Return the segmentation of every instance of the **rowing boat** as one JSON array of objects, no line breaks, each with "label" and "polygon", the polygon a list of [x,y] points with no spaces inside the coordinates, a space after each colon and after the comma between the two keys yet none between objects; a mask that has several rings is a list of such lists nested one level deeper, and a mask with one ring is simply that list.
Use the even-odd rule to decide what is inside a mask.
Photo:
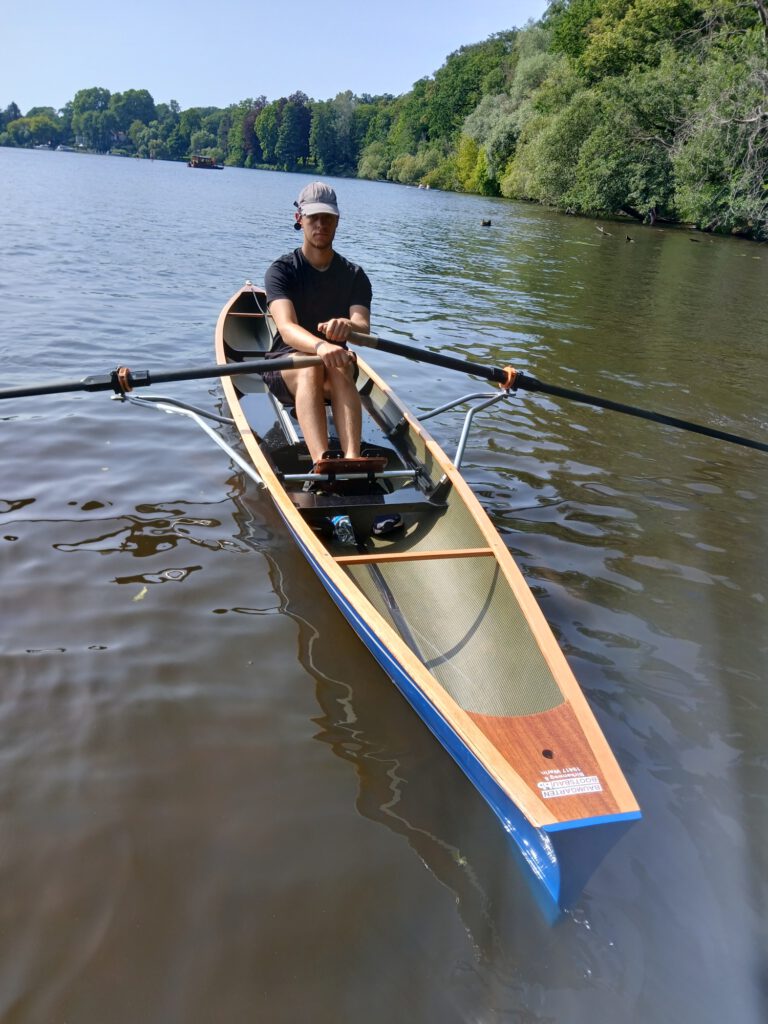
[{"label": "rowing boat", "polygon": [[[268,351],[275,332],[263,290],[248,284],[233,295],[219,315],[215,340],[217,365],[229,365],[221,387],[252,467],[312,568],[361,640],[489,804],[522,855],[547,901],[561,908],[571,902],[599,858],[641,813],[631,790],[567,662],[515,561],[459,470],[460,454],[452,461],[377,373],[359,357],[357,385],[364,410],[364,448],[381,459],[375,471],[314,474],[294,414],[273,397],[258,374],[232,372]],[[331,526],[338,515],[349,517],[354,536],[346,538]],[[504,397],[503,391],[482,393],[485,406]],[[396,527],[387,532],[377,529],[383,522]]]}]

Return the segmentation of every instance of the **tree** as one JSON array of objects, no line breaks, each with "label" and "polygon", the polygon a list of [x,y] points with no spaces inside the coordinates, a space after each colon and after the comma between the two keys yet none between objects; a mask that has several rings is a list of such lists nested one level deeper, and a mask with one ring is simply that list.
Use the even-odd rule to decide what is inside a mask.
[{"label": "tree", "polygon": [[427,122],[430,93],[433,85],[429,79],[423,78],[415,83],[411,92],[397,99],[392,106],[392,117],[387,139],[394,153],[414,153],[419,144],[427,140]]},{"label": "tree", "polygon": [[322,101],[313,104],[312,109],[309,137],[309,154],[311,160],[321,174],[334,174],[340,163],[340,151],[336,126],[335,110],[331,101]]},{"label": "tree", "polygon": [[575,182],[575,172],[582,144],[599,123],[603,112],[603,100],[593,90],[581,89],[556,113],[538,113],[523,128],[515,154],[501,183],[502,194],[508,197],[530,199],[553,205],[560,204]]},{"label": "tree", "polygon": [[46,114],[36,114],[36,115],[19,118],[14,120],[8,124],[6,131],[12,145],[20,147],[31,146],[55,146],[61,141],[61,130],[57,119]]},{"label": "tree", "polygon": [[477,105],[485,93],[497,91],[504,85],[504,67],[509,60],[516,33],[512,31],[495,34],[484,42],[462,47],[450,55],[443,66],[435,73],[426,113],[427,136],[432,140],[447,139],[457,134],[465,118]]},{"label": "tree", "polygon": [[15,102],[11,102],[0,114],[0,132],[11,122],[21,118],[22,114],[19,108]]},{"label": "tree", "polygon": [[86,110],[82,114],[73,116],[73,129],[84,146],[99,152],[107,152],[111,147],[117,127],[116,117],[110,110]]},{"label": "tree", "polygon": [[72,131],[86,147],[102,152],[108,151],[112,143],[113,132],[117,130],[117,120],[113,112],[109,110],[111,95],[108,89],[98,87],[93,87],[88,89],[78,90],[72,102]]},{"label": "tree", "polygon": [[268,164],[277,164],[276,151],[282,115],[282,111],[288,100],[284,97],[267,105],[256,118],[254,127],[260,144],[264,160]]},{"label": "tree", "polygon": [[745,61],[734,63],[732,56],[723,55],[706,63],[703,69],[704,81],[689,119],[677,137],[673,152],[677,203],[682,218],[709,230],[726,230],[768,241],[768,73],[764,61],[755,55]]},{"label": "tree", "polygon": [[55,109],[49,106],[37,106],[39,107],[34,107],[27,111],[25,117],[30,118],[42,115],[47,117],[56,122],[58,122],[58,115]]},{"label": "tree", "polygon": [[371,123],[378,112],[374,102],[364,102],[350,91],[339,94],[332,100],[312,104],[312,121],[310,129],[310,158],[322,173],[333,174],[350,174],[355,172]]},{"label": "tree", "polygon": [[73,116],[77,116],[89,111],[96,111],[100,112],[108,109],[111,97],[111,93],[107,89],[99,87],[93,87],[91,88],[79,90],[76,94],[72,102],[73,108]]},{"label": "tree", "polygon": [[254,129],[256,118],[266,105],[266,97],[262,96],[257,99],[247,99],[229,108],[230,114],[230,124],[227,140],[227,156],[226,161],[229,165],[252,167],[262,162],[263,157],[260,144]]},{"label": "tree", "polygon": [[699,82],[698,63],[682,56],[669,47],[658,67],[649,68],[637,67],[624,77],[607,79],[595,90],[603,102],[603,116],[584,142],[579,154],[575,183],[563,201],[576,211],[613,214],[622,211],[653,223],[658,217],[671,220],[675,218],[673,151],[676,137],[690,110]]},{"label": "tree", "polygon": [[117,131],[127,132],[131,124],[137,120],[146,125],[157,119],[157,112],[154,101],[150,93],[145,89],[136,90],[132,89],[122,93],[116,93],[111,96],[109,103],[109,109],[114,113]]},{"label": "tree", "polygon": [[151,159],[169,159],[169,152],[162,126],[158,120],[152,121],[149,125],[145,125],[136,119],[130,127],[128,134],[132,141],[138,156]]},{"label": "tree", "polygon": [[205,128],[192,132],[189,143],[189,155],[205,153],[206,151],[215,150],[217,143],[216,136]]},{"label": "tree", "polygon": [[374,180],[381,180],[386,178],[391,162],[390,152],[385,142],[381,141],[375,141],[368,144],[363,150],[359,160],[357,172],[359,177]]},{"label": "tree", "polygon": [[600,15],[604,0],[555,0],[550,5],[545,16],[545,23],[552,31],[552,48],[554,52],[564,54],[576,61],[580,58],[589,43],[592,21]]},{"label": "tree", "polygon": [[275,144],[275,162],[285,170],[294,170],[301,164],[306,163],[309,156],[309,138],[311,118],[311,111],[307,104],[307,98],[302,92],[291,96],[284,106]]},{"label": "tree", "polygon": [[441,159],[440,152],[435,148],[425,145],[420,147],[416,154],[401,154],[393,160],[386,176],[391,180],[403,183],[420,183],[429,174],[437,169]]}]

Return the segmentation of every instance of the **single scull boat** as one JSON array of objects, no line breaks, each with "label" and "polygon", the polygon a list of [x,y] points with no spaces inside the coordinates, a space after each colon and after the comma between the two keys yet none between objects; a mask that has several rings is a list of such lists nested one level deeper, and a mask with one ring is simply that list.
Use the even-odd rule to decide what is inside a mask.
[{"label": "single scull boat", "polygon": [[[474,411],[507,397],[504,391],[464,397],[483,401],[469,413],[456,458],[453,463],[375,371],[358,358],[358,388],[364,409],[364,434],[367,450],[386,459],[386,468],[367,473],[311,474],[310,458],[293,415],[267,391],[259,375],[246,373],[221,378],[226,400],[254,470],[318,577],[365,645],[488,802],[553,903],[562,907],[573,898],[597,859],[640,813],[630,788],[528,586],[497,531],[457,468]],[[218,319],[215,341],[217,363],[231,370],[268,352],[275,331],[262,290],[247,284],[227,302]],[[347,516],[354,532],[344,540],[330,525],[338,515]],[[386,533],[378,529],[382,523],[398,527]]]}]

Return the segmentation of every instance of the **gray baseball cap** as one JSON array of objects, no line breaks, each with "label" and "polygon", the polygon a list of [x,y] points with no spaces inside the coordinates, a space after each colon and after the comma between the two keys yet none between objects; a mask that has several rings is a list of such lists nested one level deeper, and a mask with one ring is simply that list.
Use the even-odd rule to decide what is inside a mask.
[{"label": "gray baseball cap", "polygon": [[332,188],[323,182],[317,181],[308,185],[303,189],[294,205],[298,207],[300,215],[310,215],[322,213],[328,213],[339,217],[336,193]]}]

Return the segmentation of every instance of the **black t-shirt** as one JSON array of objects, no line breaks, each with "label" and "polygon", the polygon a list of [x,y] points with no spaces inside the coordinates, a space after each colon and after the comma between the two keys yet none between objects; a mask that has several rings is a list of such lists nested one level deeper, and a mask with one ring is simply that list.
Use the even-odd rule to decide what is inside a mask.
[{"label": "black t-shirt", "polygon": [[[299,325],[318,338],[324,337],[317,331],[317,325],[335,317],[349,317],[351,306],[371,307],[372,289],[368,277],[361,268],[336,252],[327,270],[319,271],[308,262],[300,247],[278,259],[269,267],[265,276],[265,285],[268,304],[277,299],[288,299],[293,303]],[[277,333],[269,355],[293,351]]]}]

